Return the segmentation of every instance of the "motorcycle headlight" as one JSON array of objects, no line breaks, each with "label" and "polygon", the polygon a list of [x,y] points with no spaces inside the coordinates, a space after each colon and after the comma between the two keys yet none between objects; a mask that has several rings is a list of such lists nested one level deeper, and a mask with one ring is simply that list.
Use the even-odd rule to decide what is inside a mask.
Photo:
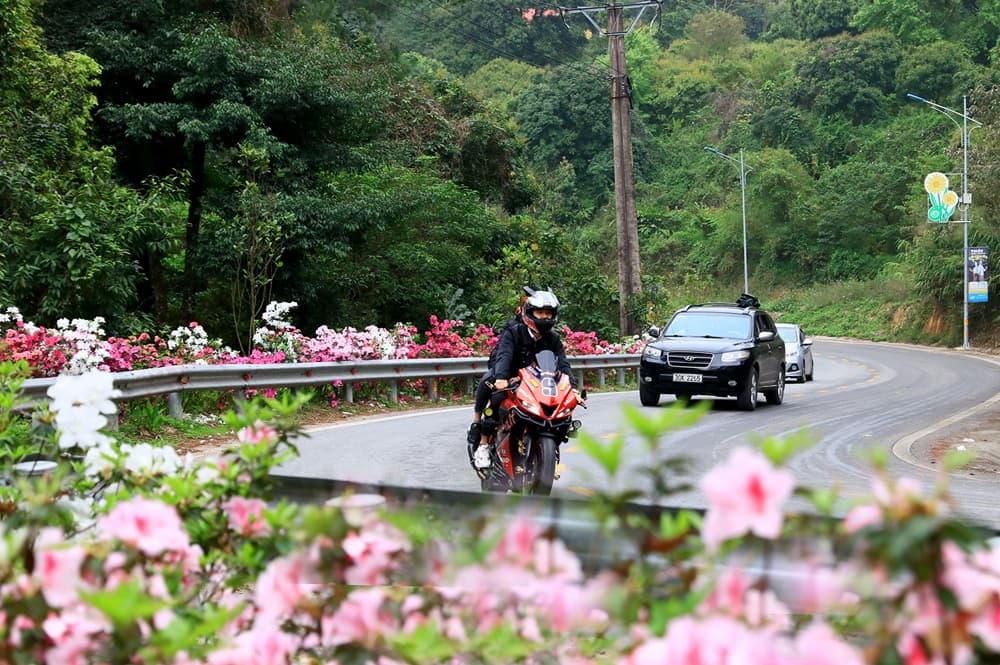
[{"label": "motorcycle headlight", "polygon": [[723,353],[720,359],[722,363],[735,363],[740,362],[746,359],[750,356],[750,350],[742,350],[740,351],[734,351]]},{"label": "motorcycle headlight", "polygon": [[658,359],[661,357],[661,351],[654,347],[647,345],[643,350],[643,356],[651,358]]}]

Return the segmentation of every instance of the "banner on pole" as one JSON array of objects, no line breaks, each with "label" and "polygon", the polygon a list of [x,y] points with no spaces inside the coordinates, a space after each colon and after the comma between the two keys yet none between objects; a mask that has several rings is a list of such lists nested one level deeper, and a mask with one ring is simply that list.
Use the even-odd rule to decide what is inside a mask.
[{"label": "banner on pole", "polygon": [[967,268],[968,292],[969,302],[988,302],[989,256],[988,247],[968,247]]},{"label": "banner on pole", "polygon": [[938,223],[947,223],[957,206],[959,199],[958,194],[949,189],[949,180],[945,174],[938,172],[931,172],[924,178],[924,187],[928,194],[928,221]]}]

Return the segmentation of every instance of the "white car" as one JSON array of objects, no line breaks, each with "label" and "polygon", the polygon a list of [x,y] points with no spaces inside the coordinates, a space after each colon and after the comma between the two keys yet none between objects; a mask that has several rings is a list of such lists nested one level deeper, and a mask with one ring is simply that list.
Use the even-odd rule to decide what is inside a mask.
[{"label": "white car", "polygon": [[812,381],[814,376],[814,363],[812,350],[813,340],[805,336],[800,326],[796,324],[790,324],[776,323],[780,337],[785,341],[785,363],[787,380],[795,380],[801,382]]}]

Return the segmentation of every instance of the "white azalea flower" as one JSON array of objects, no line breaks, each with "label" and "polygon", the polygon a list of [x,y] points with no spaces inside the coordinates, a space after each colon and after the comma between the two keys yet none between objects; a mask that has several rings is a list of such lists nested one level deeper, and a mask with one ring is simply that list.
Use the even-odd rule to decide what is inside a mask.
[{"label": "white azalea flower", "polygon": [[114,448],[110,439],[87,450],[84,460],[84,472],[87,477],[99,477],[112,472],[117,465],[118,453]]},{"label": "white azalea flower", "polygon": [[56,502],[57,505],[67,510],[73,518],[76,528],[80,530],[86,530],[93,526],[96,522],[96,508],[93,500],[85,497],[75,497],[71,498],[63,497]]},{"label": "white azalea flower", "polygon": [[72,409],[68,411],[60,412],[56,417],[56,425],[59,435],[58,443],[60,448],[65,450],[77,447],[86,450],[92,447],[113,440],[100,431],[107,423],[106,418],[98,413],[84,409]]},{"label": "white azalea flower", "polygon": [[47,393],[51,401],[50,409],[56,412],[74,407],[78,407],[92,410],[105,414],[117,414],[117,408],[111,399],[120,396],[121,391],[114,388],[112,374],[108,372],[93,371],[85,374],[70,376],[62,376],[48,389]]}]

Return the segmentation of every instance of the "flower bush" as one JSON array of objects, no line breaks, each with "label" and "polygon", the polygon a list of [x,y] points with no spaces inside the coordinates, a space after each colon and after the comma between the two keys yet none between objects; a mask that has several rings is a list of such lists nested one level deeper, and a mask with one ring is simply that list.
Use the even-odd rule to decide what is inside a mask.
[{"label": "flower bush", "polygon": [[[34,377],[49,377],[64,374],[78,374],[95,369],[118,372],[181,364],[266,364],[292,362],[327,362],[431,357],[446,358],[487,356],[498,340],[496,332],[488,326],[430,316],[430,327],[421,333],[413,325],[398,323],[391,329],[369,326],[361,330],[350,327],[337,331],[322,325],[311,338],[287,320],[296,302],[271,302],[265,310],[263,324],[254,335],[254,348],[243,356],[212,337],[196,321],[161,335],[146,333],[125,337],[105,337],[102,318],[61,320],[51,329],[25,321],[16,307],[8,307],[0,316],[0,361],[26,360]],[[574,332],[564,325],[561,330],[568,355],[636,353],[641,345],[636,339],[616,344],[599,339],[594,332]]]},{"label": "flower bush", "polygon": [[[447,524],[427,506],[390,506],[378,511],[290,503],[273,498],[270,469],[296,452],[292,441],[303,434],[291,424],[301,400],[259,398],[226,415],[239,440],[223,457],[198,461],[118,443],[104,425],[114,391],[106,373],[89,372],[56,380],[48,409],[33,414],[32,447],[59,463],[45,476],[8,476],[0,494],[0,663],[172,663],[178,665],[369,663],[587,663],[707,665],[959,664],[996,662],[1000,652],[1000,550],[988,543],[988,532],[951,515],[944,482],[927,497],[913,481],[888,477],[885,460],[873,455],[872,497],[850,505],[830,490],[799,486],[787,462],[810,443],[804,434],[739,448],[700,480],[707,511],[656,507],[682,486],[683,460],[667,456],[660,442],[671,432],[698,422],[704,407],[662,409],[651,416],[627,407],[628,428],[643,442],[649,489],[638,494],[619,477],[627,464],[624,433],[604,442],[582,432],[577,443],[607,476],[590,504],[601,541],[618,545],[604,569],[584,567],[576,554],[525,515]],[[0,452],[18,460],[12,414],[28,365],[0,363]],[[811,514],[789,512],[793,497],[811,505]],[[628,502],[644,494],[652,504],[640,511]]]}]

